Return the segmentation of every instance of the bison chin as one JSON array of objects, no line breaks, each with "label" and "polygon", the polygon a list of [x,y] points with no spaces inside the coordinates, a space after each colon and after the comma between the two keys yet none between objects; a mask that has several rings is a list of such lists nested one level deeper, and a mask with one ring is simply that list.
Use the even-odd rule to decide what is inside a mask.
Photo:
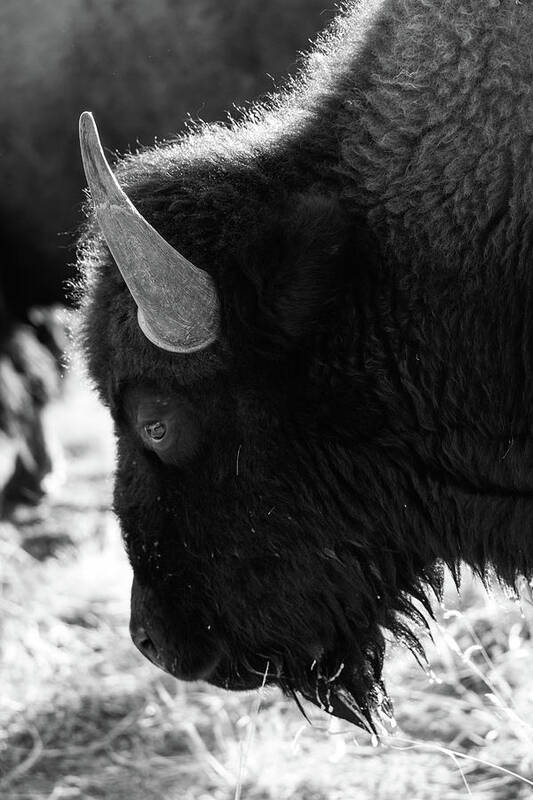
[{"label": "bison chin", "polygon": [[[326,654],[317,647],[286,647],[284,652],[278,647],[265,647],[259,655],[241,647],[235,642],[229,644],[209,625],[204,625],[196,618],[188,631],[177,636],[172,620],[161,610],[153,591],[140,583],[134,578],[132,586],[130,632],[134,643],[143,655],[156,666],[179,679],[188,681],[204,680],[213,685],[232,691],[254,690],[266,685],[277,685],[300,706],[298,694],[316,705],[326,712],[356,725],[372,733],[376,732],[373,719],[382,712],[390,716],[391,709],[381,678],[384,649],[383,637],[378,627],[366,644],[344,641]],[[309,657],[309,651],[315,651],[316,657]]]},{"label": "bison chin", "polygon": [[392,709],[380,678],[383,658],[383,648],[381,642],[375,650],[375,641],[363,663],[342,659],[331,654],[311,661],[307,658],[305,667],[297,664],[292,653],[284,658],[277,653],[269,657],[265,654],[255,655],[239,653],[237,657],[231,658],[221,657],[215,669],[206,679],[210,683],[229,690],[238,691],[257,689],[266,685],[278,685],[286,695],[292,697],[305,715],[298,699],[298,694],[328,713],[358,726],[371,733],[376,733],[374,719],[383,715],[391,716]]},{"label": "bison chin", "polygon": [[314,661],[303,671],[294,670],[293,675],[289,672],[281,677],[279,684],[284,691],[294,697],[296,691],[326,712],[356,725],[371,733],[376,733],[374,720],[383,714],[392,716],[392,709],[381,679],[384,651],[382,633],[378,629],[375,636],[363,648],[353,643],[343,642],[338,648]]}]

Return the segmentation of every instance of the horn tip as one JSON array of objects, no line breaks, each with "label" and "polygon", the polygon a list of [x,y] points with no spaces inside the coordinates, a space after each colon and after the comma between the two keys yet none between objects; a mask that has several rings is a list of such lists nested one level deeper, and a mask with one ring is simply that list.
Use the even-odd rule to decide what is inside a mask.
[{"label": "horn tip", "polygon": [[90,132],[96,131],[96,125],[93,113],[90,111],[83,111],[79,118],[79,127],[80,137],[85,136]]}]

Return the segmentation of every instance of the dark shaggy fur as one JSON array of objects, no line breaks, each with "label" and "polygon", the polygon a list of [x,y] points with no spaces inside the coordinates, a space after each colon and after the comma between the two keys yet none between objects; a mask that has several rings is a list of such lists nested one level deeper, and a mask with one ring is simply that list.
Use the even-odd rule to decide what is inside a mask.
[{"label": "dark shaggy fur", "polygon": [[[260,684],[264,676],[354,721],[369,717],[382,698],[380,679],[386,629],[417,647],[407,621],[420,618],[413,601],[427,605],[427,590],[440,593],[443,563],[455,571],[462,558],[483,574],[491,565],[507,583],[533,570],[533,525],[531,317],[533,74],[533,11],[530,2],[472,0],[370,0],[351,3],[307,58],[299,77],[266,105],[253,108],[246,121],[228,126],[204,126],[185,138],[125,159],[117,167],[121,183],[147,218],[182,254],[215,277],[223,312],[221,340],[201,354],[175,355],[154,348],[137,328],[134,304],[98,235],[88,234],[84,246],[86,343],[92,373],[116,421],[119,453],[115,499],[135,577],[131,624],[149,632],[152,659],[178,676],[199,677],[236,689]],[[145,405],[169,415],[170,448],[158,454],[143,438],[137,415]]]}]

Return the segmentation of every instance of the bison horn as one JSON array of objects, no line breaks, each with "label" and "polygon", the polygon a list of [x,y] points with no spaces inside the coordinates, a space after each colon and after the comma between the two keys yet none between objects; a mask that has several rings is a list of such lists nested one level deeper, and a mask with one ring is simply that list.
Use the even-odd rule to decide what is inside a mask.
[{"label": "bison horn", "polygon": [[80,140],[83,165],[97,220],[110,250],[138,308],[138,324],[145,335],[152,343],[165,350],[175,352],[190,352],[203,349],[216,339],[219,325],[219,308],[216,290],[211,277],[204,271],[197,268],[170,245],[139,213],[118,183],[104,155],[93,116],[87,111],[80,116]]}]

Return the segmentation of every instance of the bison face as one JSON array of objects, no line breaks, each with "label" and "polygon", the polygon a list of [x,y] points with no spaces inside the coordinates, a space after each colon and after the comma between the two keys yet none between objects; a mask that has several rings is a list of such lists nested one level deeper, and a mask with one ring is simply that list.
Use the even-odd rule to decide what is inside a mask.
[{"label": "bison face", "polygon": [[367,714],[379,681],[383,649],[379,624],[388,622],[380,609],[380,575],[369,563],[364,545],[350,525],[348,508],[343,509],[344,482],[349,480],[350,461],[331,443],[317,441],[317,425],[310,422],[311,408],[289,375],[275,390],[256,374],[256,380],[212,377],[184,386],[169,380],[123,386],[118,404],[119,461],[114,501],[135,575],[132,592],[131,634],[136,645],[152,662],[181,679],[202,679],[230,689],[247,689],[272,681],[290,692],[298,691],[337,714],[353,719],[356,713]]},{"label": "bison face", "polygon": [[[420,580],[428,577],[426,555],[420,543],[410,551],[414,515],[408,523],[403,498],[410,486],[400,452],[391,441],[379,392],[366,370],[361,337],[367,325],[354,292],[355,274],[375,274],[374,245],[357,226],[348,233],[338,201],[318,193],[287,193],[279,184],[265,185],[251,168],[234,175],[231,166],[215,171],[210,160],[163,167],[155,183],[149,153],[136,200],[165,239],[136,210],[91,147],[85,161],[96,210],[109,250],[97,235],[88,238],[85,261],[89,273],[85,333],[91,372],[115,419],[119,442],[115,502],[133,572],[131,631],[136,645],[151,661],[181,679],[203,679],[228,689],[247,689],[274,682],[291,695],[297,692],[334,714],[365,726],[382,698],[383,626],[415,643],[400,619],[413,613],[410,596],[423,597]],[[143,158],[128,162],[124,168],[143,169]],[[205,318],[196,325],[197,310],[207,309]],[[178,237],[188,259],[175,251]],[[186,289],[178,291],[175,282],[184,279]]]},{"label": "bison face", "polygon": [[363,411],[369,396],[345,398],[331,387],[318,393],[306,362],[297,358],[275,364],[259,359],[239,366],[230,355],[216,359],[210,351],[189,356],[165,356],[155,352],[144,376],[121,378],[110,400],[117,425],[118,447],[115,506],[134,573],[131,612],[131,635],[139,650],[156,665],[183,680],[201,679],[228,689],[244,690],[272,682],[291,694],[297,692],[334,714],[364,726],[385,696],[380,676],[384,651],[383,626],[414,642],[398,620],[398,612],[412,613],[407,592],[417,592],[413,572],[424,575],[424,564],[393,542],[395,536],[408,541],[408,523],[391,463],[373,455],[373,437],[379,435],[379,422]]}]

